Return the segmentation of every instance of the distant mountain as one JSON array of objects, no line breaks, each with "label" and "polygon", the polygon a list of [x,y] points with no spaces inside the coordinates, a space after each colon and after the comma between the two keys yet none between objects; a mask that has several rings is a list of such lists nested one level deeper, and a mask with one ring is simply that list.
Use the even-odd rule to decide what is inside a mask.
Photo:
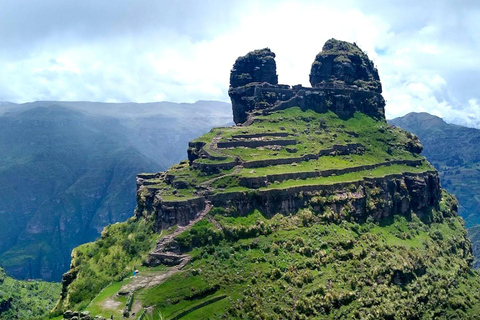
[{"label": "distant mountain", "polygon": [[231,108],[229,104],[220,102],[198,102],[194,104],[157,103],[143,104],[107,104],[84,102],[37,102],[21,105],[10,104],[0,119],[0,264],[11,275],[18,278],[41,278],[47,280],[60,280],[62,273],[69,269],[71,249],[78,245],[96,239],[105,225],[124,220],[132,215],[135,207],[135,175],[140,172],[163,170],[172,164],[184,158],[188,141],[220,124],[224,125],[231,122]]},{"label": "distant mountain", "polygon": [[423,154],[439,171],[443,187],[448,191],[454,194],[458,198],[460,205],[459,213],[465,219],[467,228],[480,223],[480,130],[447,123],[440,118],[426,113],[410,113],[402,117],[394,119],[389,121],[390,123],[412,132],[418,136],[424,146]]}]

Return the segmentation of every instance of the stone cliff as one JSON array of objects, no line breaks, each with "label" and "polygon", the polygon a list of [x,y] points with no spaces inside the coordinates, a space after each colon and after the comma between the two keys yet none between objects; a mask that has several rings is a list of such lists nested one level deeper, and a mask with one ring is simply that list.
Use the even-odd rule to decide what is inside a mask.
[{"label": "stone cliff", "polygon": [[[440,187],[437,173],[419,155],[423,147],[415,136],[392,128],[386,129],[393,135],[404,135],[402,145],[390,142],[390,148],[400,148],[404,154],[397,159],[383,158],[362,165],[353,163],[335,166],[326,163],[340,158],[373,154],[377,157],[382,151],[373,149],[368,138],[356,128],[342,130],[344,123],[337,128],[328,125],[328,120],[320,115],[330,112],[343,121],[351,120],[358,111],[369,116],[379,136],[384,135],[386,125],[378,125],[378,121],[385,121],[384,105],[378,73],[368,56],[356,44],[330,39],[316,57],[310,75],[313,88],[277,84],[275,54],[268,49],[255,50],[237,59],[231,72],[229,94],[231,98],[235,122],[240,126],[215,130],[205,139],[200,138],[190,143],[188,150],[189,163],[183,163],[166,173],[138,176],[137,216],[155,216],[157,231],[176,225],[188,225],[208,204],[233,210],[243,215],[257,209],[270,217],[280,212],[287,214],[309,206],[324,210],[327,206],[338,216],[347,211],[356,221],[363,221],[370,216],[378,220],[397,214],[406,214],[413,211],[421,215],[440,200]],[[309,184],[308,180],[353,174],[362,173],[355,181]],[[361,175],[372,170],[392,169],[397,166],[403,167],[402,171],[375,178]],[[226,180],[245,189],[232,191],[217,182]],[[255,174],[255,169],[269,167],[272,174]],[[299,116],[290,117],[286,110],[300,108]],[[194,169],[201,173],[197,178],[183,178]],[[311,161],[325,162],[311,171]],[[317,203],[319,199],[342,199],[342,201],[321,201],[321,206]],[[289,186],[282,188],[271,188],[277,183]],[[275,119],[271,119],[274,113],[284,114]],[[292,165],[306,168],[293,170]],[[305,148],[306,144],[317,145],[312,148]],[[300,181],[291,186],[288,181]],[[372,197],[371,189],[377,190]],[[301,113],[311,112],[306,117]],[[317,120],[317,129],[312,128]],[[419,166],[427,169],[416,170]],[[396,140],[393,136],[387,139]]]}]

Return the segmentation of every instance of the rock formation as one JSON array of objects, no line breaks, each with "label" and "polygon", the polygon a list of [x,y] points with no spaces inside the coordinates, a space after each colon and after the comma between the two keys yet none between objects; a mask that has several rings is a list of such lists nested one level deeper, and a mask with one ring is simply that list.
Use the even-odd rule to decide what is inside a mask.
[{"label": "rock formation", "polygon": [[324,46],[322,51],[317,55],[311,69],[310,80],[313,87],[309,88],[300,86],[278,85],[274,58],[275,54],[268,49],[256,50],[249,53],[245,56],[237,59],[231,72],[229,94],[231,98],[235,124],[245,123],[251,115],[259,114],[287,108],[298,105],[303,110],[309,109],[322,113],[330,110],[344,118],[352,117],[355,112],[359,111],[378,119],[385,119],[384,110],[385,102],[381,94],[381,85],[378,73],[372,62],[364,52],[354,44],[346,42],[330,39]]},{"label": "rock formation", "polygon": [[[471,267],[471,249],[456,211],[457,203],[453,197],[442,191],[437,171],[420,153],[422,147],[417,137],[387,123],[384,114],[384,104],[377,72],[366,56],[356,45],[329,40],[314,64],[312,88],[277,84],[273,52],[267,49],[256,51],[238,59],[232,71],[230,90],[236,126],[217,128],[189,143],[188,158],[164,172],[137,175],[137,206],[134,219],[125,225],[124,239],[135,239],[132,229],[148,225],[153,234],[162,235],[154,247],[142,249],[146,257],[142,262],[146,266],[164,265],[182,273],[181,279],[174,277],[152,295],[165,294],[159,301],[175,308],[179,301],[184,305],[168,318],[179,319],[188,314],[192,318],[201,317],[197,310],[209,305],[215,313],[229,319],[252,318],[263,310],[262,318],[338,318],[367,318],[373,314],[383,319],[420,319],[445,307],[459,310],[458,293],[446,294],[452,283],[465,280]],[[82,268],[83,256],[76,253],[71,272],[65,275],[61,307],[71,307],[70,297],[75,293],[77,281],[91,282],[91,273],[87,266]],[[92,261],[115,254],[99,248],[110,240],[106,231],[98,247],[92,246]],[[119,261],[119,270],[127,270],[128,262]],[[446,278],[438,280],[439,274],[433,269],[441,269]],[[173,282],[185,290],[172,292]],[[88,292],[90,300],[99,292]],[[118,243],[123,243],[119,235],[115,235]],[[235,292],[241,298],[233,297],[229,292]]]},{"label": "rock formation", "polygon": [[316,57],[312,65],[310,76],[311,87],[332,86],[338,85],[343,86],[356,86],[362,90],[369,90],[381,93],[382,89],[377,69],[375,68],[373,63],[363,51],[354,43],[353,44],[343,41],[339,41],[335,39],[330,39],[325,44],[322,50]]},{"label": "rock formation", "polygon": [[256,50],[249,53],[245,56],[237,58],[237,59],[231,72],[230,79],[230,87],[238,87],[246,85],[253,82],[266,82],[274,85],[278,84],[278,78],[276,71],[275,54],[268,48],[263,48],[265,49]]}]

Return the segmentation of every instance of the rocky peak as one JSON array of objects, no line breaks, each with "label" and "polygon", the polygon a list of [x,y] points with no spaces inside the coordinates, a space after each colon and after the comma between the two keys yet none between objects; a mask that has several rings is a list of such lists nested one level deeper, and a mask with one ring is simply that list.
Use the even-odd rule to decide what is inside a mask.
[{"label": "rocky peak", "polygon": [[269,48],[262,49],[249,52],[247,55],[237,58],[230,75],[230,87],[239,87],[254,82],[266,82],[274,85],[278,84],[278,78],[276,71],[275,55]]},{"label": "rocky peak", "polygon": [[237,59],[231,72],[229,93],[232,103],[234,121],[238,124],[245,124],[252,116],[268,113],[275,110],[293,107],[299,107],[303,110],[311,109],[319,113],[324,113],[330,110],[343,119],[351,118],[355,112],[361,112],[377,119],[385,119],[384,110],[385,102],[381,94],[381,85],[377,70],[364,52],[355,44],[331,39],[326,42],[321,52],[317,55],[313,64],[310,76],[312,87],[279,85],[276,72],[275,54],[268,49],[255,50]]},{"label": "rocky peak", "polygon": [[382,89],[377,69],[375,68],[373,63],[368,57],[356,44],[337,40],[332,38],[326,42],[321,51],[316,57],[312,65],[310,76],[310,82],[313,87],[334,85],[335,86],[343,85],[350,86],[356,86],[360,89],[373,91],[381,93]]}]

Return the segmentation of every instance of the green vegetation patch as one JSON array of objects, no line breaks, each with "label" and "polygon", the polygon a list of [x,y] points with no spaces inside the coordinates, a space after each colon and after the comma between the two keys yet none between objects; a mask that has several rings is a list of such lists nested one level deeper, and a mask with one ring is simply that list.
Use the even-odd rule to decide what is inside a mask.
[{"label": "green vegetation patch", "polygon": [[141,265],[148,254],[154,247],[159,235],[153,231],[153,221],[149,221],[144,219],[130,218],[127,222],[114,224],[107,227],[102,231],[101,238],[97,241],[85,244],[76,248],[72,253],[72,269],[76,274],[75,280],[70,284],[67,297],[59,303],[56,308],[56,313],[66,309],[79,310],[84,309],[97,294],[105,287],[111,283],[120,281]]},{"label": "green vegetation patch", "polygon": [[34,280],[30,281],[20,281],[7,276],[4,270],[0,268],[0,319],[43,319],[48,316],[49,311],[52,309],[59,296],[61,287],[60,283],[52,283]]},{"label": "green vegetation patch", "polygon": [[[245,217],[232,217],[223,209],[214,209],[210,219],[182,234],[183,239],[196,238],[189,249],[194,261],[182,271],[162,284],[143,293],[141,299],[144,306],[155,306],[154,314],[161,314],[164,319],[171,319],[180,313],[186,320],[198,315],[212,319],[302,319],[311,318],[330,319],[351,318],[366,319],[372,315],[382,319],[422,319],[463,318],[467,315],[478,314],[480,305],[480,279],[470,269],[469,262],[472,258],[461,219],[450,212],[451,200],[446,197],[443,201],[441,212],[434,209],[436,222],[425,224],[414,215],[410,218],[397,215],[387,222],[358,224],[351,222],[327,223],[322,218],[322,213],[305,209],[292,216],[276,216],[268,220],[259,211]],[[234,229],[251,231],[233,233]],[[213,298],[222,295],[226,296],[217,301]]]}]

